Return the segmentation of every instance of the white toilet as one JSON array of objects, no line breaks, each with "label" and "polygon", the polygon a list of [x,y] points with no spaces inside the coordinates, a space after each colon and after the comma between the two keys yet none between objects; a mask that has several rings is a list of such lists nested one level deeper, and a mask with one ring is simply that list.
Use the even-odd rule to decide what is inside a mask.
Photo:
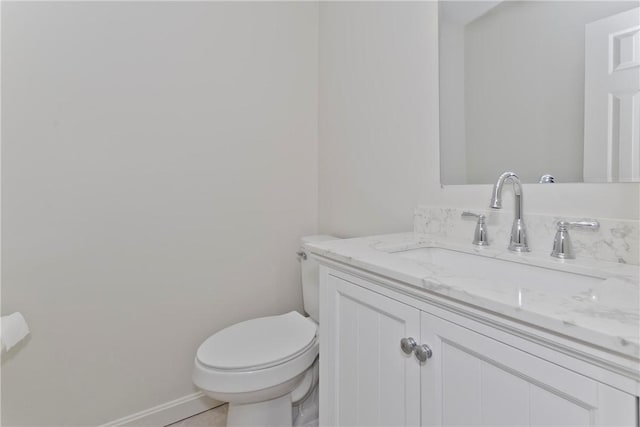
[{"label": "white toilet", "polygon": [[[304,309],[310,316],[305,317],[294,311],[281,315],[252,319],[235,324],[216,333],[203,342],[197,351],[193,373],[193,383],[207,395],[216,400],[229,402],[227,426],[308,426],[317,425],[318,406],[317,395],[319,343],[317,333],[319,288],[318,264],[302,252],[300,258]],[[302,244],[337,239],[330,236],[319,235],[301,238]]]}]

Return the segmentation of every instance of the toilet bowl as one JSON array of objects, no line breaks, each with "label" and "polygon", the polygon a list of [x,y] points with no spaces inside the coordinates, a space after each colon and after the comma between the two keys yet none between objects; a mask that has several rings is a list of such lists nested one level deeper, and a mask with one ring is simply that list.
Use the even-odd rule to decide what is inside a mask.
[{"label": "toilet bowl", "polygon": [[[229,402],[227,426],[276,426],[317,425],[317,395],[319,342],[317,333],[318,327],[318,264],[303,254],[300,258],[304,301],[304,307],[310,316],[306,317],[295,311],[280,315],[252,319],[235,324],[212,335],[199,346],[195,359],[193,373],[193,383],[210,397],[217,400]],[[302,239],[302,243],[335,239],[329,236],[310,236]]]}]

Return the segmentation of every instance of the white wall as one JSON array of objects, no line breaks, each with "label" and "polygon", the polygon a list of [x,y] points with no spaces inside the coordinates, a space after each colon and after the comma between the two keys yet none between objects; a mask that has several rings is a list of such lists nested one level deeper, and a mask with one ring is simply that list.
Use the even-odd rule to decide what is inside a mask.
[{"label": "white wall", "polygon": [[323,2],[320,6],[320,74],[319,147],[320,193],[319,212],[321,229],[342,236],[371,234],[388,231],[403,231],[410,228],[412,211],[419,200],[423,200],[428,177],[435,171],[429,170],[429,145],[425,137],[437,124],[437,103],[429,76],[437,76],[437,59],[428,53],[435,53],[428,31],[438,31],[423,18],[433,8],[429,3],[387,2]]},{"label": "white wall", "polygon": [[196,347],[210,334],[239,320],[302,308],[296,252],[299,236],[317,231],[317,5],[312,3],[147,2],[11,2],[2,4],[2,160],[3,250],[2,312],[23,311],[33,331],[30,340],[2,363],[2,425],[96,425],[193,393],[191,370]]},{"label": "white wall", "polygon": [[[440,65],[439,73],[440,79],[440,88],[448,96],[440,98],[440,129],[441,139],[446,142],[441,147],[441,181],[448,184],[467,184],[467,151],[465,131],[465,52],[464,25],[456,22],[442,20],[442,9],[439,29]],[[447,2],[446,5],[456,5],[458,2]]]},{"label": "white wall", "polygon": [[[466,185],[440,186],[438,123],[438,39],[437,2],[381,2],[377,3],[323,3],[320,7],[320,190],[320,231],[351,236],[411,229],[413,207],[419,204],[486,209],[491,190],[491,185]],[[639,184],[561,184],[547,185],[531,184],[524,186],[525,212],[565,215],[639,219]],[[510,210],[510,203],[505,199],[505,208]]]}]

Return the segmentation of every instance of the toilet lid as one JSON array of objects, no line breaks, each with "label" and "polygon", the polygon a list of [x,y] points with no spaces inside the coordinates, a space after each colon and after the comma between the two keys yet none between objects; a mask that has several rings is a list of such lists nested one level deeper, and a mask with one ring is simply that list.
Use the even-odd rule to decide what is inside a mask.
[{"label": "toilet lid", "polygon": [[317,326],[314,322],[295,311],[286,314],[253,319],[235,324],[216,333],[203,342],[199,348],[196,356],[199,362],[212,368],[228,370],[243,370],[269,367],[282,363],[305,351],[312,345],[316,334]]}]

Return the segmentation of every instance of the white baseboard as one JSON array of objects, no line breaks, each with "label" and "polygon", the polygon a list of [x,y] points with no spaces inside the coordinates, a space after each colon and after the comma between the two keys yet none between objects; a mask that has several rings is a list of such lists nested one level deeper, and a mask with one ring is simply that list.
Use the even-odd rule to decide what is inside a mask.
[{"label": "white baseboard", "polygon": [[113,421],[105,424],[99,427],[123,427],[127,426],[131,427],[136,426],[163,427],[220,405],[223,404],[207,397],[201,392],[197,392],[154,407]]}]

